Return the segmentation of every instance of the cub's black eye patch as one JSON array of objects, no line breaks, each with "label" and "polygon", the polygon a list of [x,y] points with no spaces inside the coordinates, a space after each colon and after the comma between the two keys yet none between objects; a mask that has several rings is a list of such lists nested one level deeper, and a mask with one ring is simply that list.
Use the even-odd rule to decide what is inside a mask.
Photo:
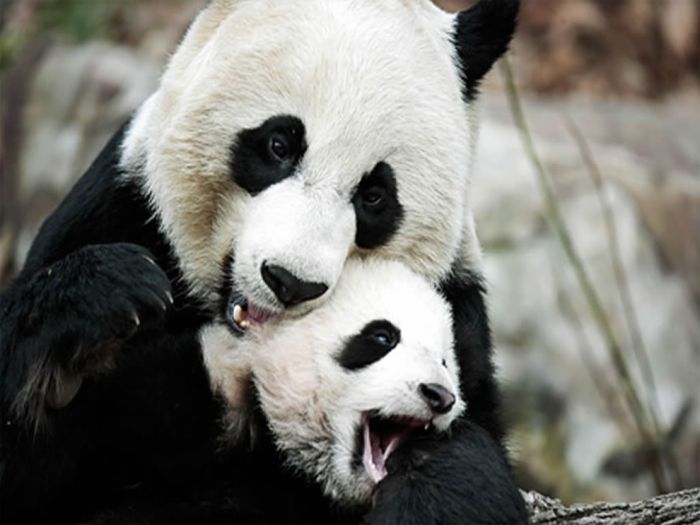
[{"label": "cub's black eye patch", "polygon": [[393,169],[386,162],[379,162],[372,171],[363,178],[355,192],[352,200],[356,215],[356,245],[361,248],[369,249],[378,247],[386,243],[398,229],[403,217],[403,209],[399,201],[396,181]]},{"label": "cub's black eye patch", "polygon": [[231,149],[231,169],[235,182],[252,195],[256,195],[270,186],[283,180],[293,175],[307,148],[304,125],[299,118],[292,116],[276,116],[269,119],[256,128],[243,130],[238,135]]},{"label": "cub's black eye patch", "polygon": [[359,370],[381,359],[397,346],[401,337],[400,330],[388,321],[384,320],[375,320],[366,325],[361,332],[347,340],[343,349],[337,359],[338,363],[344,368],[351,371]]}]

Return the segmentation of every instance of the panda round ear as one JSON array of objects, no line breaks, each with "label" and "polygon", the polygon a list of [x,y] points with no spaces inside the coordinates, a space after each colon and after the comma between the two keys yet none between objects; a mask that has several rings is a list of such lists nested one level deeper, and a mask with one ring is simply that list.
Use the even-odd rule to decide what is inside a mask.
[{"label": "panda round ear", "polygon": [[515,29],[520,0],[479,0],[473,7],[457,14],[455,24],[454,40],[462,74],[464,95],[466,100],[470,101],[476,96],[480,81],[493,65],[507,50]]}]

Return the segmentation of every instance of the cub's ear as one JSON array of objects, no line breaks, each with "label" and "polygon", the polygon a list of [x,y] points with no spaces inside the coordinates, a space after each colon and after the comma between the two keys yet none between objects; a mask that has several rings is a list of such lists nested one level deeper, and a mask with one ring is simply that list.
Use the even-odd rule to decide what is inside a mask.
[{"label": "cub's ear", "polygon": [[479,84],[484,75],[488,72],[497,59],[501,57],[506,51],[514,33],[520,0],[479,0],[473,7],[457,14],[455,20],[454,40],[461,69],[463,82],[463,92],[466,100],[470,101],[476,96]]}]

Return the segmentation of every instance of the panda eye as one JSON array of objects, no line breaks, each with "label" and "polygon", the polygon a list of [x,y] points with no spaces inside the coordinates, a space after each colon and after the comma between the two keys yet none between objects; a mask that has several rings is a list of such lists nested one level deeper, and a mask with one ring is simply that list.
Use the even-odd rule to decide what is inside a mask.
[{"label": "panda eye", "polygon": [[383,330],[379,330],[371,335],[373,340],[380,345],[386,347],[391,345],[392,340],[391,336],[387,331]]},{"label": "panda eye", "polygon": [[356,220],[356,235],[355,242],[358,247],[364,249],[372,249],[386,244],[399,228],[403,218],[403,208],[398,199],[398,187],[394,172],[390,165],[382,161],[375,166],[370,173],[364,175],[353,194],[351,201],[355,210]]},{"label": "panda eye", "polygon": [[442,366],[445,368],[447,368],[447,363],[445,359],[443,359],[442,362]]},{"label": "panda eye", "polygon": [[272,158],[282,162],[289,160],[291,156],[291,148],[285,136],[280,133],[274,133],[270,138],[268,142],[268,150]]},{"label": "panda eye", "polygon": [[361,194],[362,202],[365,207],[374,211],[379,208],[383,205],[386,199],[386,189],[382,187],[377,186],[373,186],[364,190]]},{"label": "panda eye", "polygon": [[381,348],[389,350],[394,348],[399,343],[399,335],[393,327],[388,323],[382,323],[382,325],[374,327],[369,333],[368,336],[373,343]]}]

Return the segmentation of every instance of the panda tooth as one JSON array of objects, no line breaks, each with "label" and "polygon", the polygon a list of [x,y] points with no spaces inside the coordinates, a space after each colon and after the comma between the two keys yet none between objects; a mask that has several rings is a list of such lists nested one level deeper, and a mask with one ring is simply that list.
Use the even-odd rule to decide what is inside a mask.
[{"label": "panda tooth", "polygon": [[425,431],[429,430],[430,424],[430,422],[427,422],[424,427],[424,430],[427,430]]},{"label": "panda tooth", "polygon": [[250,323],[249,321],[244,319],[239,322],[238,321],[239,326],[243,329],[247,329],[250,328]]},{"label": "panda tooth", "polygon": [[233,311],[233,320],[239,325],[243,323],[245,319],[245,313],[243,309],[240,305],[235,305]]}]

